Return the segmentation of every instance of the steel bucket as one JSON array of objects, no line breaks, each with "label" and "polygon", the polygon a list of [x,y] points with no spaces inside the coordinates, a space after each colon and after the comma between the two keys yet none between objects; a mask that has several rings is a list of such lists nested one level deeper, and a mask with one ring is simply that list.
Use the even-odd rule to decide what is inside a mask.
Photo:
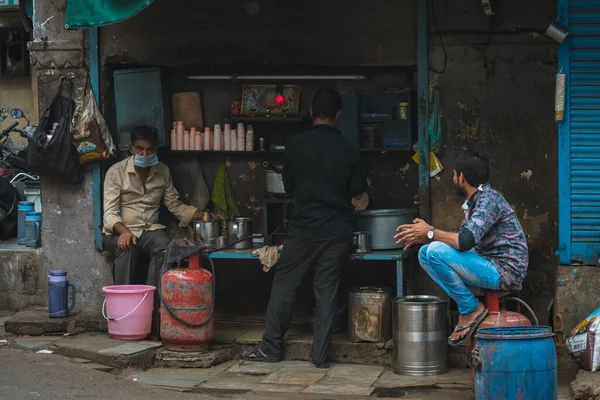
[{"label": "steel bucket", "polygon": [[439,297],[419,295],[394,298],[393,304],[393,340],[394,344],[393,359],[393,372],[400,375],[421,376],[439,375],[447,372],[448,300]]}]

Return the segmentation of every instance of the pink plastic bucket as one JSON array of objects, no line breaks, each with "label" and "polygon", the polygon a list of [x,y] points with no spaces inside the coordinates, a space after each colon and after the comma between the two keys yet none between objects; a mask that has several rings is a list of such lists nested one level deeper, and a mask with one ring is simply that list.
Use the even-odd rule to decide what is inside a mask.
[{"label": "pink plastic bucket", "polygon": [[103,313],[104,317],[108,322],[108,330],[111,337],[121,340],[134,340],[145,339],[151,330],[152,315],[153,309],[155,287],[146,285],[115,285],[102,288],[105,295],[105,301],[103,305]]}]

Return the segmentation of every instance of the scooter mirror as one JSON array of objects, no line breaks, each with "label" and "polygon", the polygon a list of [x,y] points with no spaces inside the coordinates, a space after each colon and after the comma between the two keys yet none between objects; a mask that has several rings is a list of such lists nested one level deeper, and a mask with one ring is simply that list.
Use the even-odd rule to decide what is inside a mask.
[{"label": "scooter mirror", "polygon": [[4,121],[7,117],[8,117],[9,113],[7,108],[0,108],[0,122]]},{"label": "scooter mirror", "polygon": [[23,111],[20,109],[13,109],[10,111],[10,115],[15,119],[20,119],[24,117]]}]

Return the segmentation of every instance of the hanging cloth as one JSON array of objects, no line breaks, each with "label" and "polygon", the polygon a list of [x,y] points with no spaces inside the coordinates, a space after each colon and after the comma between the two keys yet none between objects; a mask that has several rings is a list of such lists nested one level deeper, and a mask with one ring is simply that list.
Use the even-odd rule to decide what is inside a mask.
[{"label": "hanging cloth", "polygon": [[74,29],[95,27],[112,24],[123,21],[134,16],[143,10],[152,3],[152,0],[68,0],[67,7],[65,25],[65,29]]},{"label": "hanging cloth", "polygon": [[212,197],[211,199],[215,207],[214,213],[223,215],[228,218],[238,215],[238,207],[230,184],[225,165],[223,162],[219,169],[214,183]]}]

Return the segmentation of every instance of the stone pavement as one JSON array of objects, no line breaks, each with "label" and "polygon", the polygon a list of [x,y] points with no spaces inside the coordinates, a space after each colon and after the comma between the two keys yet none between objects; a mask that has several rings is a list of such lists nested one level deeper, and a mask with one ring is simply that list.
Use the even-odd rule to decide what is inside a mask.
[{"label": "stone pavement", "polygon": [[[107,329],[106,322],[98,312],[76,313],[66,318],[48,318],[47,308],[37,307],[16,313],[6,321],[6,330],[11,333],[19,335],[42,335],[68,333],[74,335],[88,332],[95,333],[104,333]],[[334,335],[331,357],[333,361],[377,365],[391,365],[392,359],[392,340],[385,343],[352,343],[348,341],[346,333]],[[228,346],[235,345],[237,352],[259,344],[264,330],[264,324],[252,325],[215,324],[214,344]],[[286,336],[286,358],[293,360],[310,360],[312,334],[309,326],[293,325]],[[469,346],[460,346],[448,350],[448,362],[451,367],[463,367],[467,365],[471,350]],[[206,366],[208,360],[201,360],[194,363],[182,362],[166,354],[162,366],[178,367],[187,364],[191,366]],[[227,358],[228,351],[224,351],[216,357],[216,361],[222,361]]]},{"label": "stone pavement", "polygon": [[[169,357],[165,357],[160,342],[147,341],[127,342],[112,339],[105,333],[85,333],[73,336],[61,334],[29,337],[19,337],[5,333],[2,326],[3,318],[0,322],[0,348],[14,348],[41,354],[32,354],[41,357],[53,357],[68,356],[71,362],[80,365],[82,369],[105,372],[145,386],[185,392],[201,393],[218,397],[227,395],[233,398],[290,398],[307,399],[315,397],[319,399],[343,397],[344,399],[373,397],[380,398],[426,399],[433,394],[442,399],[472,399],[470,370],[466,368],[457,368],[444,375],[431,377],[409,377],[396,375],[387,366],[361,365],[342,363],[334,364],[328,369],[319,369],[304,361],[285,361],[276,364],[248,363],[237,361],[228,361],[210,368],[157,368],[140,370],[158,365],[169,365]],[[258,330],[250,329],[244,332],[238,331],[234,334],[221,331],[219,340],[225,347],[227,342],[234,349],[232,342],[238,337],[243,336],[244,346],[256,343]],[[304,334],[292,333],[292,342],[310,344],[310,338]],[[561,400],[569,399],[568,390],[570,379],[561,386]],[[575,397],[579,399],[600,399],[600,397]],[[170,366],[182,366],[180,362]]]},{"label": "stone pavement", "polygon": [[230,361],[215,367],[206,369],[200,368],[173,369],[167,368],[156,368],[141,372],[135,371],[127,374],[125,378],[144,384],[163,387],[181,391],[190,391],[209,394],[222,392],[239,393],[251,392],[256,393],[304,394],[363,397],[397,397],[424,392],[434,392],[441,394],[446,391],[460,393],[460,399],[473,399],[471,391],[471,377],[469,369],[455,369],[444,375],[429,377],[410,377],[395,375],[388,367],[347,364],[333,364],[329,369],[318,369],[308,362],[300,361],[284,361],[274,364]]},{"label": "stone pavement", "polygon": [[154,341],[144,341],[126,342],[110,338],[107,334],[90,334],[86,333],[74,336],[52,335],[25,337],[8,337],[10,347],[25,350],[50,352],[68,357],[77,358],[115,368],[135,367],[140,368],[149,368],[154,364],[155,356],[163,343]]}]

